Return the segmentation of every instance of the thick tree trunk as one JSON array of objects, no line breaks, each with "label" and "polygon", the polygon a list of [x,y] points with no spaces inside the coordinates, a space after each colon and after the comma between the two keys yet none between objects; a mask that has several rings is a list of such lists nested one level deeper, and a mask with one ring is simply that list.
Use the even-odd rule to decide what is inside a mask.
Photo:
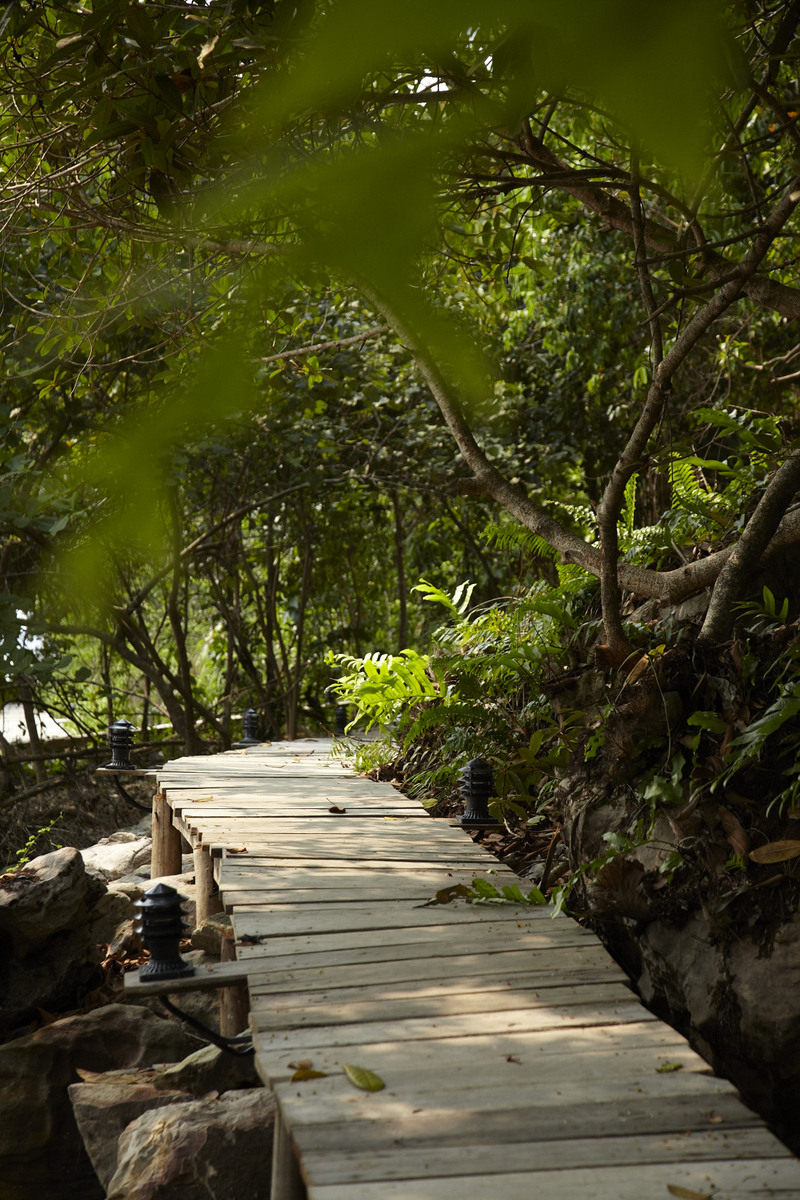
[{"label": "thick tree trunk", "polygon": [[407,584],[405,566],[405,532],[403,522],[403,516],[398,494],[395,488],[391,490],[390,496],[393,518],[393,539],[398,605],[397,637],[396,644],[398,653],[408,646]]},{"label": "thick tree trunk", "polygon": [[37,784],[44,783],[47,779],[47,769],[42,755],[42,748],[37,721],[32,689],[28,681],[20,681],[18,688],[19,701],[22,706],[30,744],[34,757],[34,768]]}]

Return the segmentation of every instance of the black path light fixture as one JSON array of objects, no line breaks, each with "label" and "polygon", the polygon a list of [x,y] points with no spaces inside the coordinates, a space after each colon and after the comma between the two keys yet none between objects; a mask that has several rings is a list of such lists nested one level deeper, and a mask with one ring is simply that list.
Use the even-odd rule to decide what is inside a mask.
[{"label": "black path light fixture", "polygon": [[491,766],[487,760],[479,756],[468,762],[462,772],[459,789],[465,803],[465,809],[459,823],[466,828],[477,829],[498,827],[501,823],[489,813],[488,802],[493,792],[493,782]]},{"label": "black path light fixture", "polygon": [[109,746],[111,751],[111,761],[105,766],[105,770],[124,771],[137,770],[131,760],[134,725],[125,719],[121,719],[110,725],[108,731]]},{"label": "black path light fixture", "polygon": [[150,888],[140,900],[133,902],[139,913],[136,929],[142,936],[144,944],[150,953],[150,959],[139,968],[140,980],[157,980],[182,978],[194,974],[195,968],[180,957],[179,944],[186,927],[181,905],[187,900],[169,885],[159,883]]},{"label": "black path light fixture", "polygon": [[335,710],[335,721],[334,732],[336,737],[341,737],[345,736],[348,720],[348,711],[347,706],[342,703],[337,703]]},{"label": "black path light fixture", "polygon": [[258,714],[253,708],[247,708],[242,715],[242,739],[234,744],[234,748],[245,748],[260,744],[261,740],[259,736],[259,719]]}]

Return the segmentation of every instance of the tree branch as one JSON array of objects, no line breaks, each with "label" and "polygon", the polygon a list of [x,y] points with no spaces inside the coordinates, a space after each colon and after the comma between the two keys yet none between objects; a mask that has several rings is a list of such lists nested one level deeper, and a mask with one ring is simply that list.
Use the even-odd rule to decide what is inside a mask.
[{"label": "tree branch", "polygon": [[[584,182],[573,168],[571,181],[560,182],[561,188],[603,219],[610,227],[633,237],[631,211],[621,200],[593,184]],[[742,289],[744,294],[755,303],[794,319],[800,318],[800,290],[771,279],[767,276],[753,273]],[[532,135],[525,138],[522,144],[533,165],[543,171],[567,176],[572,169]],[[681,249],[675,232],[667,226],[656,222],[652,218],[644,222],[643,233],[647,246],[655,252],[670,254]],[[716,281],[736,270],[736,265],[720,253],[705,247],[702,251],[711,279]]]},{"label": "tree branch", "polygon": [[598,522],[603,550],[601,570],[601,590],[604,626],[612,653],[623,656],[627,644],[622,629],[619,613],[617,566],[617,528],[627,483],[640,464],[649,437],[661,419],[673,376],[710,325],[739,297],[800,200],[800,180],[794,179],[763,225],[735,273],[702,308],[695,313],[662,360],[655,366],[653,377],[641,414],[627,443],[614,466],[598,507]]},{"label": "tree branch", "polygon": [[295,348],[258,359],[259,362],[266,364],[279,361],[290,360],[296,357],[318,353],[331,349],[336,349],[360,343],[369,338],[388,332],[387,326],[382,324],[368,329],[356,335],[345,338],[326,341]]},{"label": "tree branch", "polygon": [[719,642],[729,636],[734,622],[734,605],[744,593],[766,548],[774,537],[784,513],[800,486],[800,450],[790,455],[775,473],[717,579],[707,613],[698,640],[708,643]]}]

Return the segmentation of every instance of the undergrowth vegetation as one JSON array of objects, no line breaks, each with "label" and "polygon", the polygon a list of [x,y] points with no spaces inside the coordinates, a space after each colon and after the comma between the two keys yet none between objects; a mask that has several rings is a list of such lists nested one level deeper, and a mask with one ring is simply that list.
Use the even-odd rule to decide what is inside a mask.
[{"label": "undergrowth vegetation", "polygon": [[360,766],[369,765],[380,757],[394,756],[393,745],[401,746],[410,791],[432,802],[453,789],[458,772],[471,757],[482,756],[491,761],[497,794],[493,805],[499,817],[531,818],[556,766],[566,762],[581,714],[575,712],[559,718],[545,692],[545,685],[566,671],[582,640],[596,632],[597,620],[587,615],[597,584],[579,568],[559,566],[557,587],[539,582],[522,595],[469,609],[473,586],[463,582],[451,596],[424,579],[414,591],[446,612],[446,621],[435,630],[429,653],[406,650],[397,655],[371,653],[360,658],[340,654],[335,660],[340,673],[336,688],[341,702],[356,709],[353,725],[365,719],[367,728],[377,727],[383,739],[359,748]]},{"label": "undergrowth vegetation", "polygon": [[378,728],[379,739],[355,747],[362,770],[392,760],[407,789],[430,807],[454,797],[460,772],[471,757],[486,757],[492,766],[495,794],[489,807],[511,833],[524,838],[531,827],[567,828],[576,821],[574,793],[583,789],[606,802],[616,795],[615,817],[583,844],[584,858],[572,857],[570,875],[550,893],[557,909],[592,890],[592,904],[636,916],[643,900],[674,912],[699,895],[725,905],[776,872],[796,890],[795,868],[800,858],[800,628],[788,619],[789,605],[764,585],[759,598],[739,606],[736,633],[729,645],[711,658],[695,645],[692,625],[669,618],[630,620],[630,634],[640,647],[621,676],[605,670],[599,649],[595,581],[576,568],[556,565],[557,584],[538,582],[520,595],[471,608],[472,586],[463,582],[451,596],[426,579],[415,588],[424,602],[439,606],[445,618],[433,636],[429,651],[337,657],[339,697],[355,714],[350,724]]}]

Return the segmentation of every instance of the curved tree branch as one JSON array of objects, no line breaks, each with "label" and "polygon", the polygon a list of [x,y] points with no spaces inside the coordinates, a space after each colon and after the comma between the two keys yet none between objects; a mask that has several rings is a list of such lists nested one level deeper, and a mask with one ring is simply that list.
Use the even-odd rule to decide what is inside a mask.
[{"label": "curved tree branch", "polygon": [[[617,562],[613,546],[605,557],[601,550],[570,531],[528,498],[520,487],[507,479],[487,457],[465,417],[456,392],[421,335],[371,288],[362,286],[362,291],[413,355],[417,365],[473,478],[466,490],[488,496],[555,549],[563,561],[576,563],[603,579],[604,564],[613,560],[605,590],[621,588],[671,604],[714,583],[733,551],[732,547],[668,573]],[[746,292],[766,254],[800,200],[800,180],[794,178],[754,239],[749,251],[737,266],[727,265],[728,277],[713,296],[693,316],[656,367],[641,415],[613,470],[600,505],[599,518],[607,530],[616,526],[627,482],[640,463],[648,441],[662,415],[673,376],[710,325]],[[780,520],[786,504],[777,517],[774,533],[785,541],[800,538],[800,521],[793,515]],[[624,650],[624,638],[618,638],[618,649]],[[759,550],[759,556],[768,549],[766,542]],[[629,229],[633,218],[628,214]]]},{"label": "curved tree branch", "polygon": [[800,487],[800,451],[795,451],[775,473],[717,579],[707,613],[698,640],[709,643],[722,641],[730,635],[734,620],[734,604],[740,599],[753,575],[766,548],[774,537],[785,511]]},{"label": "curved tree branch", "polygon": [[[632,237],[634,233],[630,209],[624,202],[595,184],[585,182],[581,173],[562,161],[538,139],[531,135],[525,137],[521,144],[533,165],[543,172],[556,173],[559,178],[558,186],[604,220],[611,227]],[[800,319],[800,290],[754,272],[746,281],[742,289],[744,295],[756,303],[793,319]],[[643,238],[649,249],[660,254],[674,254],[682,249],[673,229],[650,218],[643,222]],[[737,269],[736,264],[717,251],[707,248],[702,252],[711,281],[729,278]]]}]

